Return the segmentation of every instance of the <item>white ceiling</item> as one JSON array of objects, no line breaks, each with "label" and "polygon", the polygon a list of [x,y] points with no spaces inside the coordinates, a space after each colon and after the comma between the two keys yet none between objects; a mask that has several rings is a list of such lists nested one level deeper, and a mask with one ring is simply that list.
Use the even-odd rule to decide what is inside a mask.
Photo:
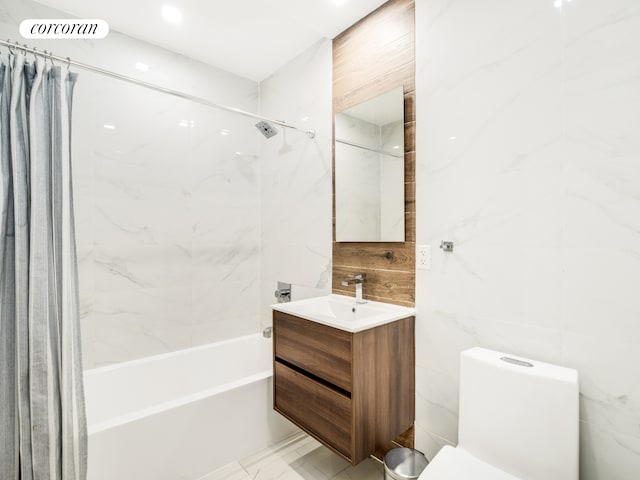
[{"label": "white ceiling", "polygon": [[[182,54],[256,81],[261,81],[321,38],[333,38],[385,2],[387,0],[342,0],[341,4],[334,0],[93,0],[36,0],[42,3],[80,18],[100,18],[108,22],[111,29]],[[162,5],[171,5],[181,10],[184,15],[180,25],[168,23],[162,18]]]}]

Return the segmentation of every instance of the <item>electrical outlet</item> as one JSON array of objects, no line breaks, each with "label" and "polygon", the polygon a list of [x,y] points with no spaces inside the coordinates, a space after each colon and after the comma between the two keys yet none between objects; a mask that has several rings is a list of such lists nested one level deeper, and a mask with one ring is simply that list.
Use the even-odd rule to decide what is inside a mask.
[{"label": "electrical outlet", "polygon": [[428,270],[432,269],[431,268],[431,245],[418,245],[416,248],[416,269]]}]

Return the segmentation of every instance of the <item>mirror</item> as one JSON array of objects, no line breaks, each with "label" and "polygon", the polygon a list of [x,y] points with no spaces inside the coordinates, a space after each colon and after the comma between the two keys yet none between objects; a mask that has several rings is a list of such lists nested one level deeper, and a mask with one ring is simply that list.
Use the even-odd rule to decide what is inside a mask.
[{"label": "mirror", "polygon": [[404,186],[404,104],[403,87],[399,86],[383,94],[335,115],[335,192],[336,242],[401,242],[405,241]]}]

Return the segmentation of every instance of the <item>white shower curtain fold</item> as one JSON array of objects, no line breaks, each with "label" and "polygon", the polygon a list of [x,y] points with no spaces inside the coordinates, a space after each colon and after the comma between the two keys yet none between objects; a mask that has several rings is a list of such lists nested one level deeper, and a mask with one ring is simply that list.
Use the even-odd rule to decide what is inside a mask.
[{"label": "white shower curtain fold", "polygon": [[72,97],[76,76],[58,67],[48,67],[42,58],[30,65],[24,55],[10,55],[8,61],[0,63],[0,397],[0,479],[5,480],[86,480],[87,439],[82,376],[77,266],[71,173],[70,134]]}]

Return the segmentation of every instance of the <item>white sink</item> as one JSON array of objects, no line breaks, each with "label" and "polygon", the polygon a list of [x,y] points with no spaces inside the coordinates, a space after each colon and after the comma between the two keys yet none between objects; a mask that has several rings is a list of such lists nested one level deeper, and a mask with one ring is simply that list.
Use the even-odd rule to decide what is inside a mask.
[{"label": "white sink", "polygon": [[369,301],[363,304],[357,304],[353,297],[332,294],[331,295],[271,305],[274,310],[283,312],[350,332],[357,332],[415,315],[416,309],[378,302]]}]

